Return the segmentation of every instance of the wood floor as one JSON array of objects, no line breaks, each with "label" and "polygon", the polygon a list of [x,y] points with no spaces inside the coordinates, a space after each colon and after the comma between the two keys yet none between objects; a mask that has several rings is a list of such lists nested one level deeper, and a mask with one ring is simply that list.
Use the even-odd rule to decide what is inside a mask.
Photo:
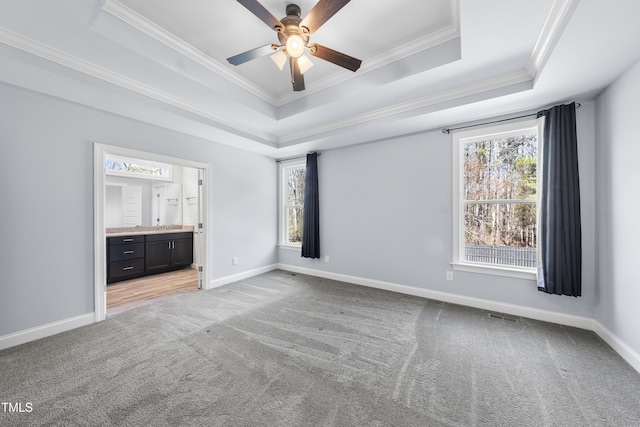
[{"label": "wood floor", "polygon": [[180,270],[111,284],[107,286],[107,316],[109,316],[135,308],[154,303],[180,294],[198,291],[197,282],[197,270],[190,268]]}]

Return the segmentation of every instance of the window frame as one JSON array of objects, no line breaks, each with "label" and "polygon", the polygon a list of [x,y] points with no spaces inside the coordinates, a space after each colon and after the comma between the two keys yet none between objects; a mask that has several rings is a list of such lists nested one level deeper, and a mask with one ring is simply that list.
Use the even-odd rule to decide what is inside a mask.
[{"label": "window frame", "polygon": [[[535,131],[538,137],[537,164],[537,185],[540,189],[542,181],[541,177],[542,141],[542,120],[531,119],[496,125],[488,126],[483,128],[458,132],[453,133],[453,211],[453,222],[452,259],[451,265],[453,270],[525,279],[536,280],[536,269],[532,268],[491,264],[486,264],[479,262],[469,262],[464,260],[464,208],[465,204],[463,190],[464,173],[463,144],[501,137],[507,137]],[[536,214],[539,229],[539,219],[540,191],[536,202]]]},{"label": "window frame", "polygon": [[[171,182],[173,181],[173,165],[154,161],[131,158],[119,156],[107,156],[105,159],[105,164],[103,165],[104,171],[106,175],[140,179],[160,181]],[[166,171],[166,175],[160,175],[137,172],[110,169],[106,167],[106,162],[112,162],[133,163],[139,166],[155,168]]]},{"label": "window frame", "polygon": [[283,161],[278,162],[279,201],[278,216],[279,231],[278,229],[278,246],[282,248],[294,250],[300,250],[302,244],[296,244],[288,242],[288,230],[287,215],[288,207],[287,203],[288,181],[287,183],[288,170],[293,169],[306,169],[306,158],[302,158]]}]

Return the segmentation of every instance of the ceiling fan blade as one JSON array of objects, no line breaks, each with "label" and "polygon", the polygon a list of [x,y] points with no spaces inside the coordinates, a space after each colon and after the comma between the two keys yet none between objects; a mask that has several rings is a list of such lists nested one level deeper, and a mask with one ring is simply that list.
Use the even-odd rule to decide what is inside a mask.
[{"label": "ceiling fan blade", "polygon": [[351,0],[319,0],[316,4],[302,21],[299,26],[306,27],[310,33],[313,33],[329,19],[349,2]]},{"label": "ceiling fan blade", "polygon": [[241,4],[247,8],[250,11],[257,17],[265,23],[272,29],[274,30],[278,27],[282,27],[282,23],[276,18],[261,4],[256,0],[236,0]]},{"label": "ceiling fan blade", "polygon": [[301,91],[305,90],[304,78],[302,72],[301,74],[300,68],[298,62],[296,58],[291,58],[289,59],[291,71],[291,80],[293,87],[293,91]]},{"label": "ceiling fan blade", "polygon": [[245,52],[226,59],[227,61],[233,65],[239,65],[260,57],[268,55],[275,52],[275,50],[278,48],[272,44],[268,44]]},{"label": "ceiling fan blade", "polygon": [[318,44],[313,44],[309,46],[310,52],[313,56],[323,59],[354,72],[360,68],[362,61],[358,59],[334,50]]}]

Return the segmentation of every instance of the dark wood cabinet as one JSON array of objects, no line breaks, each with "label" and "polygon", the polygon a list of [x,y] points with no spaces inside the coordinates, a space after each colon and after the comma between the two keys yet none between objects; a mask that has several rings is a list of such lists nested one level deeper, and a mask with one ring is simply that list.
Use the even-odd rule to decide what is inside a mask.
[{"label": "dark wood cabinet", "polygon": [[172,267],[179,267],[190,266],[193,262],[193,233],[184,233],[189,235],[182,238],[177,238],[173,241],[172,246]]},{"label": "dark wood cabinet", "polygon": [[135,236],[128,236],[108,237],[107,242],[107,282],[110,283],[115,281],[124,280],[141,276],[145,274],[145,267],[144,263],[145,259],[145,235],[137,235]]},{"label": "dark wood cabinet", "polygon": [[193,234],[189,232],[181,232],[179,233],[172,233],[147,235],[145,249],[145,268],[148,273],[167,271],[190,265],[193,261]]},{"label": "dark wood cabinet", "polygon": [[169,268],[171,264],[171,249],[169,240],[164,240],[160,241],[148,241],[145,248],[146,252],[145,261],[145,267],[148,272],[163,271]]},{"label": "dark wood cabinet", "polygon": [[174,270],[191,265],[193,261],[193,232],[176,232],[170,233],[109,237],[107,239],[107,284],[123,280]]}]

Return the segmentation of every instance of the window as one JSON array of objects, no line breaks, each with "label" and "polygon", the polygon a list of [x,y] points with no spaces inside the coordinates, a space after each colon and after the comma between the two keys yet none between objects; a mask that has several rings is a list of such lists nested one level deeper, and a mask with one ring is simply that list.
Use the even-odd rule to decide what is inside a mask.
[{"label": "window", "polygon": [[280,244],[300,246],[302,242],[304,193],[306,161],[304,159],[301,161],[280,162],[280,185],[281,189],[280,194],[281,199],[280,210]]},{"label": "window", "polygon": [[109,175],[123,176],[166,181],[172,181],[172,165],[144,160],[135,159],[131,158],[117,157],[110,156],[105,159],[105,173]]},{"label": "window", "polygon": [[537,121],[528,121],[454,134],[454,221],[453,264],[455,269],[530,278],[534,278],[537,256],[537,206],[539,134]]}]

